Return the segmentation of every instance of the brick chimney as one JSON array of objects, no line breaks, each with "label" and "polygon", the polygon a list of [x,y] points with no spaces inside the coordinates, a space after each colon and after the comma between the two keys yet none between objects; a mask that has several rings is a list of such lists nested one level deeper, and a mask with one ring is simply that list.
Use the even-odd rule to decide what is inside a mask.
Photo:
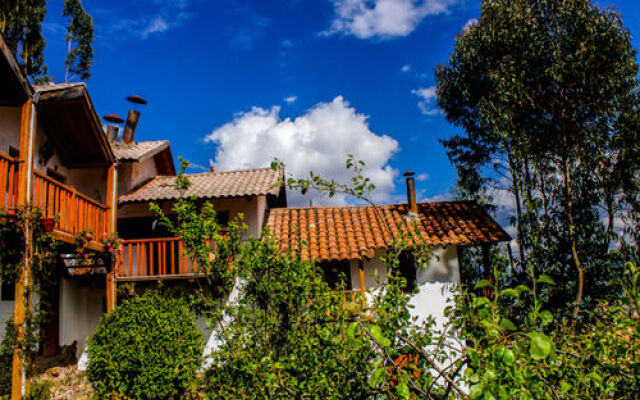
[{"label": "brick chimney", "polygon": [[418,214],[418,209],[416,199],[415,185],[414,172],[408,171],[403,174],[406,180],[407,192],[407,202],[409,210],[408,217],[417,218]]},{"label": "brick chimney", "polygon": [[209,159],[210,166],[209,167],[209,172],[211,173],[215,172],[215,170],[214,163],[212,159]]}]

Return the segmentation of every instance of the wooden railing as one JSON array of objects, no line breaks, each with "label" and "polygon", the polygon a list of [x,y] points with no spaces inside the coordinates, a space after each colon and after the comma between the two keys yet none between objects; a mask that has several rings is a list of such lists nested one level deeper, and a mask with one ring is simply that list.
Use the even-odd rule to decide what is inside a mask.
[{"label": "wooden railing", "polygon": [[0,211],[8,212],[15,208],[17,201],[18,177],[18,164],[17,160],[1,152],[0,153]]},{"label": "wooden railing", "polygon": [[97,235],[108,232],[109,222],[109,208],[102,204],[80,193],[74,188],[60,183],[37,171],[34,171],[33,198],[34,205],[44,210],[47,218],[59,216],[59,221],[56,225],[55,229],[65,233],[75,235],[84,230],[93,232]]},{"label": "wooden railing", "polygon": [[116,276],[121,280],[166,279],[195,276],[198,270],[197,263],[187,257],[187,253],[182,241],[176,237],[171,238],[145,239],[123,240],[124,247],[120,263],[116,271]]}]

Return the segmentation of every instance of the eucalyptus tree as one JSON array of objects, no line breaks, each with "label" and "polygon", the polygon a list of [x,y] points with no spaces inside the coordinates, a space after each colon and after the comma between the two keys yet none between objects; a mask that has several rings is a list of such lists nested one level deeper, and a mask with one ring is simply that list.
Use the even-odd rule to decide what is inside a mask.
[{"label": "eucalyptus tree", "polygon": [[93,49],[92,44],[94,40],[94,26],[92,16],[85,11],[81,0],[65,0],[64,7],[63,16],[69,18],[65,40],[68,47],[65,65],[66,70],[65,75],[65,82],[72,80],[77,76],[82,80],[86,80],[90,78],[90,69],[93,63]]},{"label": "eucalyptus tree", "polygon": [[34,78],[47,73],[44,54],[46,42],[42,33],[42,26],[46,13],[46,0],[3,0],[0,4],[0,32],[13,53],[17,55],[23,73],[27,76]]},{"label": "eucalyptus tree", "polygon": [[613,9],[601,9],[587,0],[483,0],[479,20],[460,33],[447,65],[439,65],[436,71],[438,102],[450,122],[465,129],[464,133],[442,141],[459,173],[459,184],[465,196],[472,197],[487,193],[491,186],[505,185],[513,197],[517,236],[522,266],[537,265],[540,269],[555,263],[562,272],[573,268],[574,316],[585,297],[585,267],[595,275],[587,277],[593,288],[607,280],[602,263],[614,237],[614,220],[630,210],[637,213],[638,139],[638,90],[636,54],[631,45],[630,32],[623,26],[621,16]]}]

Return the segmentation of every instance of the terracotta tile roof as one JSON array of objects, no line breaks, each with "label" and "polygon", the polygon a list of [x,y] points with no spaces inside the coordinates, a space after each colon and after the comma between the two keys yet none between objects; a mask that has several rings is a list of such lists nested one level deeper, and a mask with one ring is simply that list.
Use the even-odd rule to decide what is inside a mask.
[{"label": "terracotta tile roof", "polygon": [[117,159],[121,161],[135,161],[140,162],[161,152],[169,147],[169,141],[165,140],[158,141],[133,142],[128,144],[123,143],[119,143],[112,145],[113,151]]},{"label": "terracotta tile roof", "polygon": [[[282,169],[276,171],[269,168],[253,169],[194,174],[186,174],[193,185],[185,193],[186,197],[195,195],[203,199],[237,197],[256,195],[278,195],[281,189],[276,185],[283,177],[284,173]],[[119,198],[119,203],[141,202],[163,200],[171,200],[179,198],[179,193],[174,187],[175,176],[157,176],[139,188]]]},{"label": "terracotta tile roof", "polygon": [[[373,258],[375,250],[387,247],[400,230],[407,232],[409,225],[406,220],[408,206],[404,204],[378,206],[379,212],[370,206],[284,208],[270,210],[266,225],[279,244],[281,251],[299,251],[304,260],[327,261]],[[477,203],[469,201],[452,202],[419,203],[418,221],[416,227],[424,244],[437,246],[486,244],[510,240],[509,236]]]}]

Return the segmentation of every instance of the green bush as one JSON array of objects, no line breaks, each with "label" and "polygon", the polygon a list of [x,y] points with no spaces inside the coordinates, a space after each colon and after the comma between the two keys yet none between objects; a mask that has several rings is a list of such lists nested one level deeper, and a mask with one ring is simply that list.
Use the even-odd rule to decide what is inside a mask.
[{"label": "green bush", "polygon": [[97,399],[126,397],[136,399],[180,399],[188,386],[195,378],[201,363],[201,356],[203,348],[201,336],[194,319],[185,303],[176,299],[164,297],[157,293],[152,292],[139,297],[135,297],[126,301],[113,312],[104,316],[94,335],[90,340],[88,350],[90,360],[86,376],[93,383]]}]

